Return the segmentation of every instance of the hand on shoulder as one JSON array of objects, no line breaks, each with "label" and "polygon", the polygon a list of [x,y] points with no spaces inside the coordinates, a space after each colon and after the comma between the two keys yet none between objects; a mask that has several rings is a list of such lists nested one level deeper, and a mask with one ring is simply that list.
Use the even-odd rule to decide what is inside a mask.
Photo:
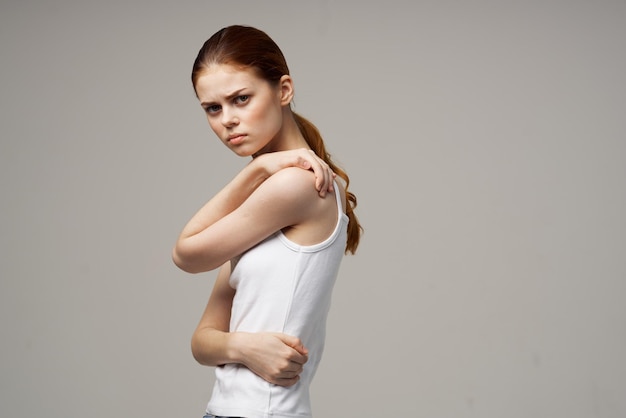
[{"label": "hand on shoulder", "polygon": [[319,200],[323,199],[315,187],[316,178],[314,172],[296,167],[287,167],[278,171],[268,178],[264,183],[260,185],[256,192],[254,198],[267,199],[270,206],[278,212],[282,212],[284,216],[286,211],[292,214],[292,221],[296,221],[295,217],[299,218],[306,217],[312,206]]},{"label": "hand on shoulder", "polygon": [[333,183],[336,175],[324,160],[319,157],[310,149],[301,148],[292,150],[274,152],[263,154],[255,158],[251,163],[261,167],[269,177],[286,168],[291,167],[313,172],[315,179],[314,185],[320,196],[323,197],[329,192],[333,192]]}]

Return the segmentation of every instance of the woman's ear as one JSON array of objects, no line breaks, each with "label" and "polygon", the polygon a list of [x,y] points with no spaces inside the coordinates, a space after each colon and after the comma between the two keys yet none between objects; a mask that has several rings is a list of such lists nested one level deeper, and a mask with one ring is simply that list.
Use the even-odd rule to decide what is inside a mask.
[{"label": "woman's ear", "polygon": [[295,91],[294,93],[293,79],[288,75],[284,75],[279,79],[280,97],[280,101],[282,106],[288,106],[291,102],[293,98]]}]

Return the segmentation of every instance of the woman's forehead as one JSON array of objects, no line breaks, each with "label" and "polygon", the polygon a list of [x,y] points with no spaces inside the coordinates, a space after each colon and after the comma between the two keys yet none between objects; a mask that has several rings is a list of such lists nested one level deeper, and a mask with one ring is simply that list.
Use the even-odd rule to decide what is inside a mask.
[{"label": "woman's forehead", "polygon": [[196,89],[201,100],[212,98],[213,99],[228,97],[232,94],[242,89],[257,87],[265,82],[257,74],[252,68],[244,68],[227,64],[213,64],[202,71],[197,79],[196,85]]}]

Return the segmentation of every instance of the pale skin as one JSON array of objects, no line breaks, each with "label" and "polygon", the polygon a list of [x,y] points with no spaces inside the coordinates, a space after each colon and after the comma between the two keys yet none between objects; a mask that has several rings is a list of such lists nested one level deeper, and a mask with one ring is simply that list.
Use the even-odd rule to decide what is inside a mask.
[{"label": "pale skin", "polygon": [[[264,332],[253,333],[229,332],[230,313],[235,292],[229,285],[231,259],[237,256],[277,231],[282,230],[289,239],[301,245],[311,245],[322,241],[330,235],[337,221],[333,182],[335,175],[325,162],[313,153],[299,131],[290,108],[294,93],[291,76],[286,75],[274,86],[258,76],[254,71],[224,64],[214,64],[202,73],[196,82],[196,91],[211,128],[224,144],[239,156],[252,156],[251,162],[197,212],[183,229],[173,251],[173,261],[183,270],[194,273],[219,269],[211,296],[192,338],[192,353],[199,363],[210,366],[237,363],[244,365],[268,382],[287,387],[296,383],[308,358],[308,350],[297,336]],[[339,183],[341,197],[345,200],[343,186]]]}]

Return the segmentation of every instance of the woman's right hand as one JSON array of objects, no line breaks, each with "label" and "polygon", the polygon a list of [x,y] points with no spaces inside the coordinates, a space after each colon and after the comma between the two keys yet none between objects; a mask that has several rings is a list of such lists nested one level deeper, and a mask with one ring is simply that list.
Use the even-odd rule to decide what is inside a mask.
[{"label": "woman's right hand", "polygon": [[303,148],[292,150],[282,151],[266,153],[254,158],[251,164],[260,164],[269,177],[280,170],[289,167],[298,167],[307,170],[313,171],[315,178],[315,187],[321,197],[325,196],[327,192],[332,192],[334,188],[333,183],[336,175],[325,161],[315,154],[313,150]]},{"label": "woman's right hand", "polygon": [[248,333],[238,334],[246,340],[242,342],[243,364],[256,374],[268,382],[285,387],[291,386],[299,381],[304,364],[308,361],[308,351],[303,345],[299,338],[281,333],[263,333]]}]

